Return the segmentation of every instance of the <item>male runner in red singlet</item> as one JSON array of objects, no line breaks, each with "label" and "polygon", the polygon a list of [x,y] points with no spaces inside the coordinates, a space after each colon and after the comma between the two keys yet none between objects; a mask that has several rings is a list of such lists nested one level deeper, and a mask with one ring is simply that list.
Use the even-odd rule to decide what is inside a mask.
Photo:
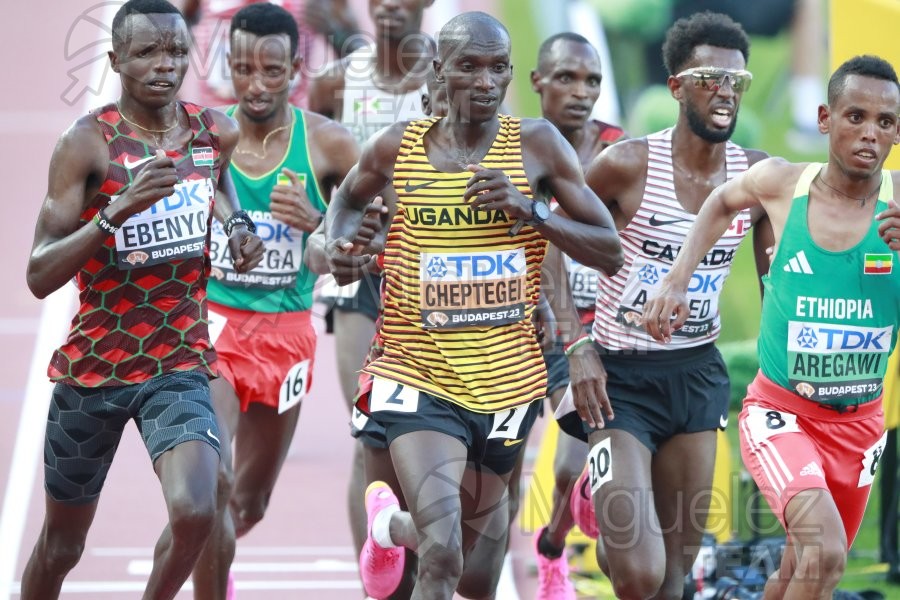
[{"label": "male runner in red singlet", "polygon": [[81,305],[65,344],[54,353],[48,371],[55,385],[47,424],[45,450],[46,513],[43,528],[22,578],[22,597],[31,600],[56,599],[66,575],[79,561],[103,485],[125,425],[135,419],[162,487],[169,521],[157,544],[144,598],[173,599],[189,575],[211,529],[216,511],[219,456],[218,426],[210,403],[209,378],[216,375],[216,356],[207,331],[206,284],[209,267],[208,233],[213,214],[223,217],[236,272],[246,272],[260,262],[263,247],[246,212],[233,211],[234,188],[225,170],[238,137],[234,121],[218,112],[174,100],[188,64],[189,33],[181,14],[165,0],[130,0],[118,10],[112,24],[113,46],[109,59],[123,86],[120,100],[83,116],[61,137],[51,161],[48,191],[39,217],[26,278],[33,293],[41,299],[74,279],[79,289]]},{"label": "male runner in red singlet", "polygon": [[[602,74],[599,54],[586,38],[576,33],[564,32],[546,39],[539,49],[536,68],[531,73],[532,89],[540,95],[542,116],[558,129],[575,150],[584,170],[603,149],[625,137],[624,131],[618,127],[589,117],[599,97]],[[552,340],[549,348],[545,342],[543,351],[548,377],[547,393],[552,411],[556,409],[570,381],[568,359],[564,352],[565,343],[578,339],[593,320],[599,272],[567,257],[551,244],[548,249],[542,270],[542,293],[548,298],[561,337],[556,338],[553,331],[544,331]],[[537,600],[574,600],[576,590],[568,577],[568,563],[564,553],[566,537],[574,524],[569,508],[569,496],[584,468],[587,445],[571,436],[561,435],[558,440],[554,462],[554,485],[549,523],[535,535],[538,575]],[[511,495],[517,494],[518,484],[510,487]]]}]

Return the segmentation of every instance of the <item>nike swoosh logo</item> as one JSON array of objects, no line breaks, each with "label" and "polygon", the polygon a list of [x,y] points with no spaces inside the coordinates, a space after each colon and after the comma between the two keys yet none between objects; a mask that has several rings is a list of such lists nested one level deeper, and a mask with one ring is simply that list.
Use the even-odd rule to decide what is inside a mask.
[{"label": "nike swoosh logo", "polygon": [[126,157],[123,163],[124,167],[129,170],[134,168],[142,164],[151,160],[156,157],[151,155],[131,162],[130,157]]},{"label": "nike swoosh logo", "polygon": [[211,428],[208,428],[206,432],[207,436],[219,443],[220,443],[220,441],[218,437],[217,437],[212,433]]},{"label": "nike swoosh logo", "polygon": [[656,227],[673,224],[686,221],[690,219],[684,218],[664,219],[660,219],[658,214],[655,214],[650,217],[649,222],[650,225]]},{"label": "nike swoosh logo", "polygon": [[438,180],[428,180],[416,185],[412,185],[408,179],[404,187],[404,191],[407,193],[412,193],[419,190],[426,188],[438,182]]},{"label": "nike swoosh logo", "polygon": [[720,416],[720,418],[719,425],[721,429],[725,429],[727,427],[728,421],[728,417],[726,416]]},{"label": "nike swoosh logo", "polygon": [[512,440],[507,438],[504,442],[504,446],[508,446],[507,447],[516,445],[522,443],[524,440],[524,438],[520,439]]}]

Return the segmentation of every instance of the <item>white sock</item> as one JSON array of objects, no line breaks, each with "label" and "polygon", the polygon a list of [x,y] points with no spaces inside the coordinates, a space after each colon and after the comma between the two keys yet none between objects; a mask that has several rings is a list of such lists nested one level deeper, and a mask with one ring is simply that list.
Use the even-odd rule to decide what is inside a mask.
[{"label": "white sock", "polygon": [[371,535],[374,541],[382,548],[394,548],[396,545],[391,538],[390,531],[390,523],[392,515],[400,510],[398,504],[393,504],[385,507],[376,514],[372,523]]},{"label": "white sock", "polygon": [[793,76],[790,81],[791,107],[794,124],[805,129],[817,130],[817,107],[824,102],[824,86],[818,77],[810,76]]}]

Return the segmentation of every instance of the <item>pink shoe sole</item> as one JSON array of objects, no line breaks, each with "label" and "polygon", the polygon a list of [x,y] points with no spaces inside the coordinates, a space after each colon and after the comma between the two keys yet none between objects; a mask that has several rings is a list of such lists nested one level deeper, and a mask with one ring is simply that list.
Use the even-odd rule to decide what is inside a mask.
[{"label": "pink shoe sole", "polygon": [[599,529],[597,523],[587,472],[585,471],[579,479],[570,497],[570,510],[574,519],[575,523],[584,534],[590,538],[596,540],[599,536]]},{"label": "pink shoe sole", "polygon": [[360,555],[360,574],[365,592],[374,599],[381,600],[391,595],[397,588],[402,579],[405,562],[405,549],[401,547],[381,548],[372,537],[372,525],[377,514],[386,507],[399,504],[397,497],[385,482],[374,482],[367,488],[365,498],[367,517],[367,529],[368,535]]}]

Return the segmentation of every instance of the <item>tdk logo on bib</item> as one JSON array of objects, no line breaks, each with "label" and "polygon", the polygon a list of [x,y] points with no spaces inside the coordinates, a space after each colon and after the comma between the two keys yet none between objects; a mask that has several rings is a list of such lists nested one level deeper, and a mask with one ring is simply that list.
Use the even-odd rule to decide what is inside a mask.
[{"label": "tdk logo on bib", "polygon": [[800,352],[832,353],[843,352],[857,352],[880,353],[890,351],[891,327],[881,328],[873,328],[804,323],[791,321],[789,325],[789,351]]},{"label": "tdk logo on bib", "polygon": [[[709,294],[714,293],[718,293],[726,275],[718,272],[708,273],[695,272],[691,276],[687,291],[689,293]],[[653,265],[648,263],[641,267],[637,275],[641,282],[650,286],[655,286],[659,281],[661,276],[668,274],[670,269],[666,267],[661,267],[658,269]]]},{"label": "tdk logo on bib", "polygon": [[442,328],[501,325],[521,321],[525,315],[526,282],[527,268],[524,250],[520,248],[508,251],[469,253],[421,253],[420,258],[420,294],[422,325],[429,328]]},{"label": "tdk logo on bib", "polygon": [[211,192],[211,182],[205,179],[198,181],[184,182],[177,185],[174,194],[168,197],[162,199],[150,207],[149,212],[150,215],[156,215],[160,213],[189,209],[195,206],[204,208],[208,205]]},{"label": "tdk logo on bib", "polygon": [[480,278],[486,278],[490,279],[516,277],[524,274],[526,269],[524,254],[520,249],[515,251],[479,254],[428,254],[424,264],[423,272],[424,278],[440,279],[445,278],[470,280]]}]

